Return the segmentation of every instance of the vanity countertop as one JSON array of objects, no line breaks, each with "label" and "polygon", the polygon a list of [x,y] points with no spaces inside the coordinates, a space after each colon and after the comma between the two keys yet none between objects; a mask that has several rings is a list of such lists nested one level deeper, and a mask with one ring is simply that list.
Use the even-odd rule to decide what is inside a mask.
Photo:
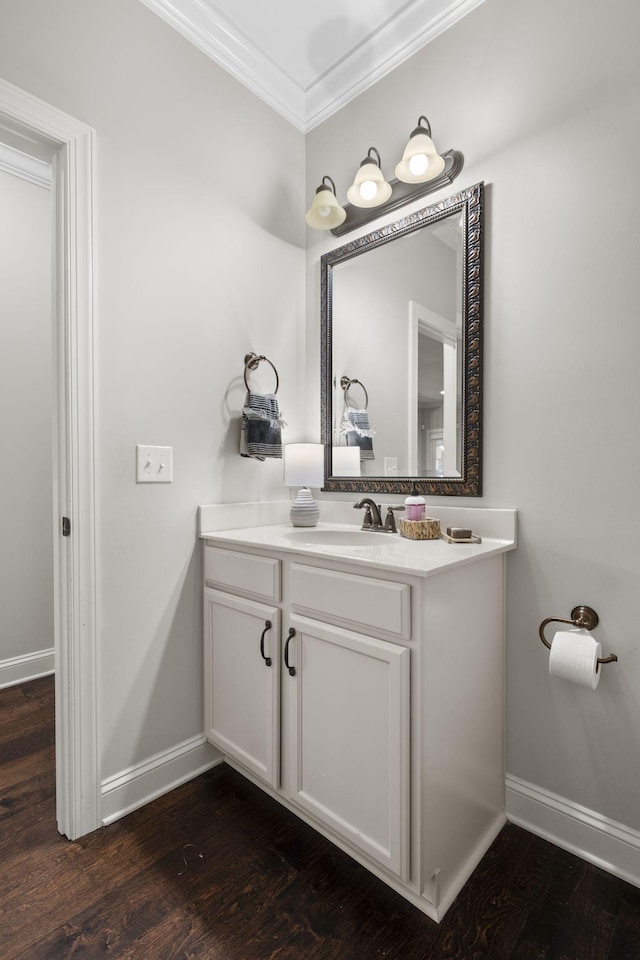
[{"label": "vanity countertop", "polygon": [[327,560],[342,561],[368,568],[387,570],[420,576],[429,576],[451,567],[466,564],[494,555],[506,552],[515,548],[515,534],[512,539],[482,536],[482,543],[448,543],[443,540],[410,540],[397,534],[362,532],[357,525],[320,522],[315,528],[294,527],[289,523],[271,524],[220,530],[202,530],[200,539],[229,547],[253,548],[306,555]]}]

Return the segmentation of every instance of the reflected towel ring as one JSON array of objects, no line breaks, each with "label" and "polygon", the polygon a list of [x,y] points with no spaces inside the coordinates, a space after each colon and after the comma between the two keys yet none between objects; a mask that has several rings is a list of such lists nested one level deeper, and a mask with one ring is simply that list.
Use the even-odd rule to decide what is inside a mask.
[{"label": "reflected towel ring", "polygon": [[364,410],[368,409],[368,393],[363,383],[357,379],[351,379],[346,376],[342,376],[340,383],[344,392],[345,404],[348,404],[348,392],[350,387],[355,384],[361,387],[365,396]]},{"label": "reflected towel ring", "polygon": [[244,380],[247,390],[251,391],[247,379],[247,369],[252,370],[256,370],[258,367],[260,362],[263,361],[267,362],[271,367],[274,373],[276,380],[274,395],[277,394],[279,387],[279,378],[278,373],[273,363],[264,355],[258,355],[252,352],[244,356]]}]

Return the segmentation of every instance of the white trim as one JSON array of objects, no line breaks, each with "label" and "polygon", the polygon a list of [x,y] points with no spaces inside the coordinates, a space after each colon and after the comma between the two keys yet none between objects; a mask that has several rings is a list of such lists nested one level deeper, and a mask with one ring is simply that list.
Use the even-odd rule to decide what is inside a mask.
[{"label": "white trim", "polygon": [[221,754],[200,734],[155,755],[103,781],[102,786],[102,825],[111,823],[205,772],[223,761]]},{"label": "white trim", "polygon": [[418,467],[419,451],[417,434],[418,428],[418,399],[419,367],[418,360],[419,338],[419,321],[420,305],[410,299],[408,306],[409,314],[408,337],[408,354],[409,358],[407,382],[407,418],[408,440],[408,474],[412,475],[419,472]]},{"label": "white trim", "polygon": [[337,111],[428,43],[480,5],[485,0],[415,0],[397,16],[392,18],[306,88],[289,76],[267,55],[205,0],[140,0],[150,9],[282,116],[305,134]]},{"label": "white trim", "polygon": [[409,4],[399,16],[394,18],[309,87],[306,96],[305,124],[304,132],[308,132],[339,110],[481,4],[485,0],[417,0],[413,4]]},{"label": "white trim", "polygon": [[[100,826],[96,630],[93,343],[94,309],[94,189],[95,135],[92,129],[16,87],[0,79],[0,121],[29,134],[29,138],[50,149],[53,158],[54,246],[55,413],[54,420],[54,578],[56,682],[56,794],[58,829],[72,840]],[[71,517],[71,537],[60,536],[60,517]]]},{"label": "white trim", "polygon": [[[445,445],[444,477],[460,477],[457,467],[457,364],[456,359],[457,343],[456,324],[415,301],[409,300],[409,360],[407,421],[408,429],[408,461],[410,474],[420,473],[419,466],[418,419],[419,397],[419,334],[425,335],[443,344],[443,384],[444,388],[442,437],[449,436],[449,443]],[[431,470],[427,449],[426,465]],[[447,461],[452,457],[450,450],[454,451],[453,464]]]},{"label": "white trim", "polygon": [[45,188],[50,189],[52,185],[52,169],[50,163],[28,155],[4,143],[0,143],[0,170]]},{"label": "white trim", "polygon": [[433,878],[435,890],[430,890],[428,885],[423,892],[423,896],[429,900],[435,893],[434,906],[436,912],[435,917],[438,921],[442,919],[477,867],[503,828],[507,819],[503,813],[499,812],[488,826],[457,871],[444,891],[439,890],[439,873]]},{"label": "white trim", "polygon": [[622,879],[640,888],[640,832],[608,818],[576,803],[507,773],[506,782],[506,810],[508,820],[516,824]]},{"label": "white trim", "polygon": [[18,656],[0,661],[0,689],[16,685],[54,673],[55,656],[53,647],[24,655]]}]

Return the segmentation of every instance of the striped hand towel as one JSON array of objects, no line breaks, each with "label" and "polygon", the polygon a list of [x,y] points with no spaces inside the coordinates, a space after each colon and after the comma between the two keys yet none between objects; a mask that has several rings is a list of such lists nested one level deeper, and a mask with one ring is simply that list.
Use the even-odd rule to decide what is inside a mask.
[{"label": "striped hand towel", "polygon": [[346,436],[348,446],[358,446],[360,450],[360,460],[374,460],[375,458],[372,446],[372,441],[375,431],[371,429],[367,411],[363,409],[346,408],[341,428],[341,434]]},{"label": "striped hand towel", "polygon": [[242,416],[240,446],[241,456],[263,460],[267,458],[283,458],[281,430],[286,425],[280,414],[277,400],[274,394],[259,394],[248,391]]}]

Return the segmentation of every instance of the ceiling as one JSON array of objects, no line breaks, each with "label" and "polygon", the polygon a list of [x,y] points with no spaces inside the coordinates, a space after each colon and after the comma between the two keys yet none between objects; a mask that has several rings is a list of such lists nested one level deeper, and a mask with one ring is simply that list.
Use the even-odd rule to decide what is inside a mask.
[{"label": "ceiling", "polygon": [[308,132],[485,0],[313,0],[140,0],[147,6],[303,132]]}]

